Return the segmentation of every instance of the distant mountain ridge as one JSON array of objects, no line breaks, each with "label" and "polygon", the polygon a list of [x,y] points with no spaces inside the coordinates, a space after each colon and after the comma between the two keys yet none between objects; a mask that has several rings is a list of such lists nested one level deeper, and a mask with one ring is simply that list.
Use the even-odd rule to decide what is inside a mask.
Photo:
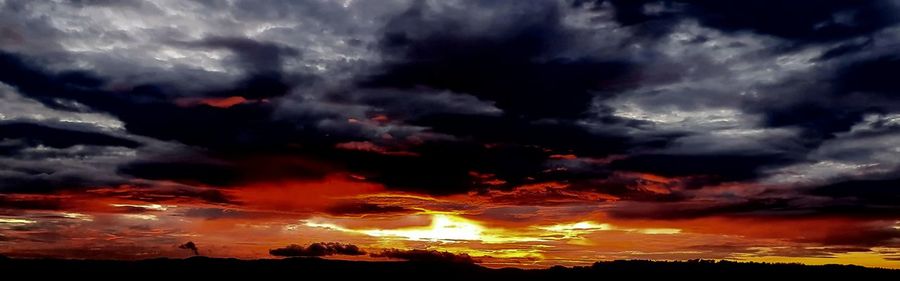
[{"label": "distant mountain ridge", "polygon": [[0,259],[0,271],[10,276],[37,277],[89,277],[95,280],[180,277],[233,280],[256,280],[279,279],[303,280],[324,278],[339,280],[365,279],[388,280],[445,280],[449,279],[478,280],[598,280],[661,278],[684,280],[745,280],[761,278],[783,278],[790,277],[805,278],[852,278],[856,280],[876,280],[867,278],[894,278],[877,280],[900,280],[900,270],[882,269],[848,265],[831,265],[815,266],[796,264],[778,264],[696,260],[675,262],[633,260],[598,262],[590,266],[565,267],[556,266],[545,269],[525,269],[511,268],[493,269],[469,263],[462,263],[363,261],[349,261],[306,258],[248,260],[200,257],[185,259],[155,259],[132,261],[94,260],[28,259]]}]

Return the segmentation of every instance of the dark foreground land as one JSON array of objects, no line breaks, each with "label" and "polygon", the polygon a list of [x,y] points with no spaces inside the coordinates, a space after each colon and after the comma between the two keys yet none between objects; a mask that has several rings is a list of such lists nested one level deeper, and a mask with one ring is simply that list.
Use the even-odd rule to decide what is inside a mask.
[{"label": "dark foreground land", "polygon": [[8,279],[13,280],[30,280],[43,277],[94,280],[141,280],[151,278],[203,278],[200,280],[373,280],[637,280],[663,278],[670,280],[759,280],[763,278],[803,278],[798,280],[816,280],[808,278],[824,278],[822,280],[900,280],[900,270],[892,270],[840,265],[810,266],[791,264],[772,264],[701,261],[675,262],[627,261],[598,262],[591,266],[577,267],[556,267],[530,270],[509,268],[501,269],[492,269],[472,264],[405,262],[365,262],[328,260],[313,258],[295,258],[279,260],[246,260],[197,257],[186,259],[156,259],[136,261],[31,259],[0,259],[0,271],[7,277],[20,276],[28,279]]}]

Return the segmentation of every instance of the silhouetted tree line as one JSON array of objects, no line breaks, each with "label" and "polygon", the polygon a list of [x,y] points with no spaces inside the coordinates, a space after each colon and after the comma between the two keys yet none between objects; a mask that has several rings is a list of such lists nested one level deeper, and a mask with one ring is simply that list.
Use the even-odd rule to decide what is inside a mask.
[{"label": "silhouetted tree line", "polygon": [[186,259],[156,259],[133,261],[93,260],[25,259],[0,259],[0,271],[7,276],[18,276],[32,278],[90,278],[94,280],[119,280],[155,278],[203,278],[207,280],[250,280],[289,279],[300,280],[325,278],[339,280],[370,279],[383,280],[505,280],[641,280],[652,278],[663,278],[673,280],[742,280],[769,278],[806,280],[844,278],[848,280],[900,280],[900,270],[879,269],[847,265],[810,266],[799,264],[748,263],[742,262],[699,260],[671,262],[638,260],[597,262],[590,266],[565,267],[556,266],[545,269],[522,269],[514,268],[492,269],[472,263],[423,261],[395,262],[383,261],[375,262],[332,260],[316,258],[299,258],[248,260],[193,257]]}]

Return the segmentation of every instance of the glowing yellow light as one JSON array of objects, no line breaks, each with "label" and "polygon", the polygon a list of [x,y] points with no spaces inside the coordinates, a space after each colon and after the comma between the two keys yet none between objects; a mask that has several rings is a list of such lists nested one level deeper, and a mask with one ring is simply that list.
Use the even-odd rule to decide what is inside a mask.
[{"label": "glowing yellow light", "polygon": [[896,268],[900,267],[900,262],[888,258],[876,252],[852,252],[848,253],[837,253],[830,257],[802,257],[792,256],[788,257],[782,256],[758,256],[742,257],[743,260],[758,262],[783,263],[799,263],[815,265],[832,264],[852,264],[871,267]]},{"label": "glowing yellow light", "polygon": [[550,236],[557,235],[562,235],[562,239],[567,239],[579,237],[585,234],[597,231],[612,230],[612,226],[608,224],[599,224],[588,221],[566,224],[561,224],[546,226],[539,226],[535,228],[550,232]]},{"label": "glowing yellow light", "polygon": [[169,209],[170,208],[174,208],[178,206],[171,205],[149,204],[110,204],[111,206],[116,207],[122,207],[139,208],[158,211],[165,211]]},{"label": "glowing yellow light", "polygon": [[638,229],[635,231],[645,234],[649,234],[653,235],[658,234],[664,235],[667,234],[669,235],[682,233],[680,229],[666,228],[648,228],[646,229]]},{"label": "glowing yellow light", "polygon": [[0,218],[0,224],[8,224],[17,225],[32,224],[37,222],[35,221],[26,219],[8,218]]},{"label": "glowing yellow light", "polygon": [[[320,228],[348,232],[356,232],[356,231],[339,226],[334,224],[326,223],[320,223],[309,221],[307,221],[303,224],[309,227]],[[285,226],[290,230],[295,230],[297,226],[293,225],[292,225]]]},{"label": "glowing yellow light", "polygon": [[544,258],[542,251],[534,248],[516,249],[479,249],[463,247],[446,247],[438,245],[431,248],[436,250],[457,253],[465,253],[475,257],[509,258],[526,259],[540,259]]},{"label": "glowing yellow light", "polygon": [[399,237],[411,240],[451,241],[481,240],[484,229],[478,224],[462,218],[447,215],[437,214],[432,216],[432,220],[431,225],[421,228],[394,229],[382,230],[378,229],[374,230],[363,230],[359,232],[372,236],[381,237]]},{"label": "glowing yellow light", "polygon": [[89,215],[78,213],[72,213],[66,212],[61,215],[66,218],[76,219],[84,221],[93,221],[93,217]]},{"label": "glowing yellow light", "polygon": [[591,231],[608,230],[612,230],[613,228],[611,225],[603,223],[604,224],[599,224],[592,222],[588,221],[579,222],[568,224],[560,224],[548,226],[538,227],[540,229],[557,232],[583,231]]},{"label": "glowing yellow light", "polygon": [[[534,226],[526,228],[515,228],[511,229],[486,227],[479,223],[450,213],[428,211],[423,213],[431,216],[431,222],[428,226],[406,227],[391,229],[353,229],[330,223],[310,221],[304,221],[305,226],[359,234],[390,240],[400,240],[446,242],[454,242],[475,241],[487,244],[494,244],[528,242],[538,242],[556,240],[566,240],[578,238],[593,232],[614,230],[647,234],[675,234],[680,233],[680,229],[656,228],[618,228],[609,224],[586,221],[545,226]],[[285,229],[294,230],[297,226],[293,225]],[[589,243],[591,241],[575,241],[575,243]]]},{"label": "glowing yellow light", "polygon": [[428,226],[391,229],[351,229],[334,224],[309,221],[304,222],[306,226],[361,234],[388,239],[399,239],[419,241],[451,242],[460,241],[479,241],[483,243],[503,243],[537,241],[543,241],[543,239],[530,235],[522,235],[501,229],[487,228],[476,222],[454,215],[436,212],[431,212],[431,222]]},{"label": "glowing yellow light", "polygon": [[122,216],[126,218],[132,219],[145,220],[158,220],[158,217],[154,215],[142,214],[123,214]]},{"label": "glowing yellow light", "polygon": [[376,199],[381,198],[385,198],[390,199],[394,198],[413,199],[425,201],[442,201],[432,197],[415,195],[411,194],[393,193],[382,193],[380,194],[366,194],[362,195],[354,196],[354,198],[363,199],[368,199],[372,198]]},{"label": "glowing yellow light", "polygon": [[540,229],[561,234],[566,238],[577,237],[589,233],[597,231],[610,231],[614,230],[618,231],[635,232],[643,234],[657,235],[658,234],[677,234],[681,233],[681,229],[667,228],[623,228],[604,223],[597,223],[589,221],[566,224],[561,224],[546,226],[539,226],[538,229]]}]

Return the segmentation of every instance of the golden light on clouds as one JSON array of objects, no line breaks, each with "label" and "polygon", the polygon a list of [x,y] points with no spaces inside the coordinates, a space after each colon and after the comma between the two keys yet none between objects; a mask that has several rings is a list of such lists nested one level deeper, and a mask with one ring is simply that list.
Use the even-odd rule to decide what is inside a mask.
[{"label": "golden light on clouds", "polygon": [[178,206],[172,205],[150,204],[110,204],[110,206],[116,207],[135,208],[148,210],[159,211],[165,211],[171,208],[175,208]]},{"label": "golden light on clouds", "polygon": [[[213,5],[200,1],[153,1],[155,5],[120,5],[118,1],[48,1],[0,0],[0,255],[13,258],[137,259],[194,255],[249,259],[277,257],[268,251],[291,245],[351,245],[368,253],[419,250],[464,253],[490,264],[582,265],[617,259],[668,260],[719,259],[879,265],[900,269],[900,94],[900,54],[894,48],[900,41],[900,0],[888,1],[701,1],[571,1],[549,0],[507,1],[379,1],[378,8],[348,0],[255,2],[251,9],[235,0]],[[177,247],[191,241],[202,250],[185,251]]]},{"label": "golden light on clouds", "polygon": [[410,240],[451,241],[461,241],[474,240],[485,241],[488,237],[485,232],[485,228],[479,224],[456,216],[441,214],[432,215],[431,225],[425,227],[398,229],[380,229],[362,230],[361,233],[372,236],[379,237],[391,237],[404,238]]},{"label": "golden light on clouds", "polygon": [[628,228],[618,227],[605,223],[597,223],[590,221],[584,221],[575,223],[561,224],[541,227],[537,227],[546,231],[565,233],[570,237],[574,237],[583,234],[595,231],[610,231],[614,230],[630,232],[635,232],[645,234],[677,234],[681,232],[681,229],[669,228]]},{"label": "golden light on clouds", "polygon": [[0,224],[19,225],[32,224],[36,223],[36,221],[27,219],[9,218],[0,218]]},{"label": "golden light on clouds", "polygon": [[578,239],[587,234],[602,231],[610,231],[633,232],[652,235],[659,234],[679,234],[682,230],[670,228],[629,228],[617,227],[607,223],[599,223],[588,221],[547,225],[536,225],[521,227],[489,227],[480,222],[459,215],[444,213],[427,212],[423,213],[430,216],[430,224],[425,226],[418,226],[391,228],[352,228],[332,223],[309,220],[302,222],[306,227],[322,228],[336,231],[359,234],[387,240],[425,241],[451,243],[456,242],[477,242],[487,244],[496,244],[549,241],[555,240]]},{"label": "golden light on clouds", "polygon": [[[301,233],[306,229],[315,229],[353,235],[366,242],[358,242],[373,248],[421,248],[458,253],[463,253],[484,259],[486,265],[503,266],[514,264],[521,266],[541,266],[550,263],[568,263],[568,259],[559,257],[560,249],[565,249],[585,255],[584,259],[595,259],[601,257],[600,251],[617,251],[619,246],[607,244],[624,237],[651,236],[678,236],[683,234],[681,229],[669,228],[647,228],[618,226],[612,223],[602,223],[594,221],[585,221],[515,225],[504,225],[499,223],[479,220],[474,216],[462,213],[440,212],[424,210],[418,213],[396,216],[373,225],[368,225],[366,219],[318,217],[304,220],[299,224],[288,226],[288,230]],[[586,248],[593,248],[592,252],[580,252]]]},{"label": "golden light on clouds", "polygon": [[448,242],[477,241],[483,243],[504,243],[538,241],[544,240],[542,238],[519,234],[505,229],[484,227],[481,223],[456,215],[439,213],[430,214],[430,224],[426,226],[419,226],[384,229],[373,228],[353,229],[330,223],[323,223],[306,220],[305,225],[311,227],[324,228],[338,231],[354,233],[391,240],[429,241],[436,242]]}]

